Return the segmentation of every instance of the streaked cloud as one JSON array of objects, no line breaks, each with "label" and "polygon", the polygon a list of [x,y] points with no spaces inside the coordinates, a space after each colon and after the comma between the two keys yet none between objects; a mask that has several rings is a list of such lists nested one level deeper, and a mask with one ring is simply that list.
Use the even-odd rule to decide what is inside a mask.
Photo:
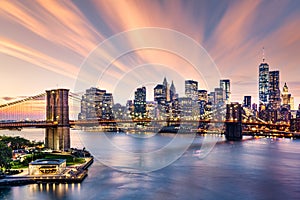
[{"label": "streaked cloud", "polygon": [[[100,87],[112,87],[129,72],[133,73],[135,69],[148,63],[154,63],[160,66],[168,66],[172,70],[179,72],[186,78],[197,79],[195,71],[185,60],[171,53],[158,50],[136,50],[116,58],[114,56],[126,45],[134,47],[148,39],[143,35],[137,34],[127,38],[124,42],[107,43],[107,48],[92,51],[99,44],[112,35],[135,29],[153,27],[168,29],[177,31],[187,35],[204,47],[220,69],[221,77],[232,79],[232,92],[237,100],[241,100],[244,91],[248,91],[255,99],[257,95],[257,76],[258,66],[262,59],[261,50],[265,45],[267,59],[272,69],[279,69],[281,73],[281,80],[293,82],[297,81],[300,72],[298,54],[300,47],[300,3],[296,1],[213,1],[192,1],[176,0],[172,1],[146,0],[142,1],[134,0],[94,0],[82,2],[41,0],[33,1],[0,1],[0,22],[5,22],[7,29],[0,30],[0,53],[5,54],[50,71],[71,78],[75,80],[78,73],[82,72],[84,87],[101,80],[101,75],[105,72],[107,76],[104,82],[101,82]],[[164,43],[185,47],[175,36],[163,41],[159,35],[148,35],[148,37]],[[94,53],[94,58],[90,59],[88,64],[89,69],[83,72],[79,70],[80,63]],[[157,80],[164,76],[158,67],[154,67],[150,78],[156,74]],[[298,89],[291,89],[299,99]],[[205,87],[205,81],[199,80],[201,87]],[[133,80],[126,80],[132,84],[138,84]],[[131,74],[132,79],[139,74]],[[15,31],[21,31],[18,35]],[[114,61],[107,65],[110,60]],[[196,53],[190,50],[191,54]]]},{"label": "streaked cloud", "polygon": [[3,53],[17,58],[26,61],[35,65],[57,73],[65,75],[67,77],[76,78],[78,70],[78,68],[77,67],[67,63],[61,61],[44,54],[43,54],[36,50],[23,46],[22,45],[4,38],[0,38],[0,53]]},{"label": "streaked cloud", "polygon": [[90,24],[77,7],[73,5],[71,1],[56,1],[43,0],[39,1],[0,1],[0,12],[1,16],[6,18],[13,23],[17,23],[22,26],[28,29],[33,33],[41,37],[46,40],[48,40],[57,45],[63,46],[85,57],[97,44],[101,40],[101,36]]}]

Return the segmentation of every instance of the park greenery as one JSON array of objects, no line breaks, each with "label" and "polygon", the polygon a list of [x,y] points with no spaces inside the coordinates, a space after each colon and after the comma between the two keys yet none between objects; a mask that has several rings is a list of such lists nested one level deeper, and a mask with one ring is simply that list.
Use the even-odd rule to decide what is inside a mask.
[{"label": "park greenery", "polygon": [[4,142],[0,141],[0,166],[1,170],[3,168],[9,168],[11,159],[12,157],[12,149],[5,144]]},{"label": "park greenery", "polygon": [[[55,153],[43,152],[42,143],[40,142],[30,141],[24,138],[18,136],[14,137],[8,136],[0,136],[0,171],[6,171],[10,169],[18,169],[27,168],[30,162],[37,159],[66,159],[67,165],[81,164],[85,162],[85,158],[79,158],[78,156],[70,154],[63,154]],[[12,160],[13,151],[21,151],[19,150],[26,152],[22,157],[18,159]]]}]

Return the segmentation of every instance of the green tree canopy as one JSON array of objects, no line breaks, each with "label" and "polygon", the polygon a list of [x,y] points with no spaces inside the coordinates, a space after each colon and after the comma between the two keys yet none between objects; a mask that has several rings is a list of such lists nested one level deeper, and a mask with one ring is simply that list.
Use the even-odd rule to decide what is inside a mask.
[{"label": "green tree canopy", "polygon": [[3,168],[3,167],[8,168],[12,157],[12,150],[11,148],[6,145],[8,144],[6,144],[1,141],[0,142],[0,167]]},{"label": "green tree canopy", "polygon": [[22,138],[18,136],[14,137],[8,136],[0,136],[0,140],[4,143],[10,147],[12,148],[10,149],[16,150],[14,149],[19,149],[27,147],[31,145],[31,142],[28,140],[24,138]]}]

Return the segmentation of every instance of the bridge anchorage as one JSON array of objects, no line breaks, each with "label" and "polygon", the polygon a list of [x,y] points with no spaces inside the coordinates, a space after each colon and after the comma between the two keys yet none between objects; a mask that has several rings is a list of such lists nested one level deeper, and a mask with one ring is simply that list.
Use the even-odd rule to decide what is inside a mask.
[{"label": "bridge anchorage", "polygon": [[70,134],[69,111],[69,106],[68,101],[69,89],[58,89],[54,90],[46,90],[46,124],[54,124],[51,126],[47,126],[45,132],[45,147],[55,150],[60,150],[65,151],[70,148]]}]

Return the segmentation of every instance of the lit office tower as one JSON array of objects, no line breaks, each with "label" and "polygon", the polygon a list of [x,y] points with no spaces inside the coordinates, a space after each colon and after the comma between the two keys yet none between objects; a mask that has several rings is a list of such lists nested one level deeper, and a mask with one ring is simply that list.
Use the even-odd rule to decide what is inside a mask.
[{"label": "lit office tower", "polygon": [[170,101],[174,101],[176,98],[176,89],[174,85],[173,80],[170,87]]},{"label": "lit office tower", "polygon": [[208,95],[207,90],[198,90],[198,101],[200,102],[201,101],[208,102]]},{"label": "lit office tower", "polygon": [[247,108],[251,109],[251,96],[244,96],[244,102],[243,107],[247,107]]},{"label": "lit office tower", "polygon": [[220,80],[220,88],[222,88],[225,94],[225,98],[224,99],[226,103],[229,103],[230,101],[230,94],[231,96],[230,87],[230,80],[228,79],[223,79],[225,80]]},{"label": "lit office tower", "polygon": [[192,99],[192,101],[197,101],[198,99],[198,82],[193,80],[186,80],[185,83],[185,93],[186,97],[188,97]]},{"label": "lit office tower", "polygon": [[215,104],[216,100],[215,96],[215,92],[210,92],[208,95],[208,103]]},{"label": "lit office tower", "polygon": [[102,118],[105,119],[110,120],[108,119],[113,119],[114,117],[113,113],[113,109],[112,109],[114,104],[113,97],[111,93],[105,93],[103,97],[102,108]]},{"label": "lit office tower", "polygon": [[282,101],[283,107],[290,107],[288,108],[293,110],[294,108],[294,98],[290,95],[292,94],[289,94],[287,85],[285,82],[282,92]]},{"label": "lit office tower", "polygon": [[163,84],[158,84],[154,89],[154,99],[157,103],[161,105],[165,105],[167,100],[166,97],[166,92],[165,88]]},{"label": "lit office tower", "polygon": [[269,83],[269,65],[266,63],[264,58],[263,57],[263,61],[259,66],[259,102],[262,103],[266,104],[268,101]]},{"label": "lit office tower", "polygon": [[165,92],[166,97],[166,101],[170,101],[170,94],[169,85],[167,81],[166,77],[164,77],[163,84]]},{"label": "lit office tower", "polygon": [[269,74],[269,103],[272,109],[278,109],[280,106],[281,100],[280,96],[279,81],[279,71],[270,71]]},{"label": "lit office tower", "polygon": [[92,88],[86,90],[85,94],[82,96],[81,103],[81,111],[78,116],[78,119],[94,119],[98,118],[99,119],[103,119],[103,114],[102,110],[105,109],[103,105],[104,95],[105,97],[106,91],[107,90],[102,90],[94,87],[90,87]]},{"label": "lit office tower", "polygon": [[140,87],[142,88],[137,88],[136,93],[135,91],[134,108],[134,117],[137,118],[145,118],[146,116],[146,88],[144,87]]},{"label": "lit office tower", "polygon": [[223,88],[215,88],[215,103],[218,104],[223,104],[225,99],[225,90],[224,92]]}]

